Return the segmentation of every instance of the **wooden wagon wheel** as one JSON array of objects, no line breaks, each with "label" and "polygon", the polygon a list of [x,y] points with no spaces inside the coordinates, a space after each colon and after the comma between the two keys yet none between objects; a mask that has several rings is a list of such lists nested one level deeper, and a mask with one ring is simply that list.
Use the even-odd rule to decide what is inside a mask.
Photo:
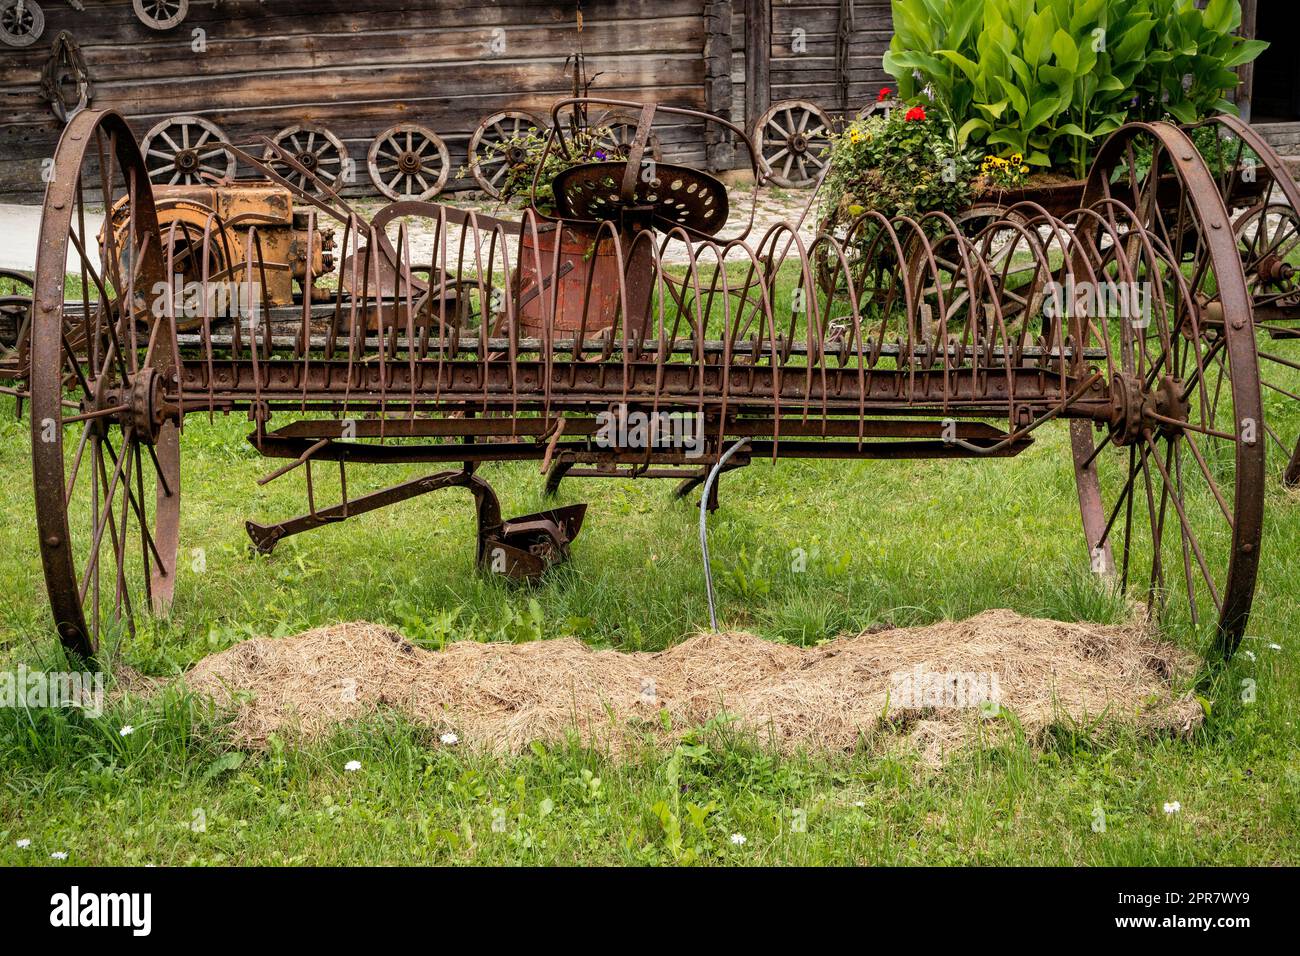
[{"label": "wooden wagon wheel", "polygon": [[396,201],[426,201],[437,195],[446,183],[450,168],[449,152],[443,140],[430,129],[411,123],[400,123],[380,133],[369,148],[368,166],[372,182],[383,195]]},{"label": "wooden wagon wheel", "polygon": [[1200,128],[1215,132],[1211,144],[1198,139],[1202,154],[1214,174],[1223,200],[1233,218],[1233,229],[1253,304],[1256,344],[1265,401],[1265,428],[1274,461],[1280,463],[1283,482],[1289,486],[1300,485],[1300,245],[1300,189],[1285,162],[1254,128],[1235,117],[1223,116],[1206,121]]},{"label": "wooden wagon wheel", "polygon": [[471,174],[482,190],[493,198],[500,199],[505,178],[510,168],[526,161],[528,157],[527,150],[517,144],[506,144],[523,136],[531,129],[542,131],[547,129],[546,121],[533,113],[516,110],[506,110],[491,114],[482,120],[472,134],[468,149],[468,154]]},{"label": "wooden wagon wheel", "polygon": [[[591,130],[601,130],[597,137],[597,143],[607,151],[609,159],[626,159],[630,153],[639,123],[639,115],[627,111],[614,109],[604,113],[594,122],[590,124]],[[648,138],[645,153],[657,163],[663,158],[660,138],[652,131]]]},{"label": "wooden wagon wheel", "polygon": [[814,184],[829,161],[828,151],[833,124],[828,114],[813,103],[801,100],[789,100],[775,103],[755,123],[753,139],[768,180],[784,187],[800,187]]},{"label": "wooden wagon wheel", "polygon": [[[1089,346],[1105,345],[1114,417],[1099,443],[1086,422],[1072,422],[1072,447],[1084,526],[1094,571],[1117,572],[1121,588],[1142,579],[1148,610],[1184,632],[1212,631],[1214,652],[1229,658],[1242,638],[1254,592],[1261,543],[1265,453],[1260,383],[1253,333],[1250,296],[1226,210],[1211,173],[1186,134],[1167,124],[1131,124],[1116,132],[1103,146],[1090,173],[1083,202],[1105,228],[1092,228],[1080,217],[1075,230],[1080,244],[1116,252],[1093,254],[1104,279],[1128,290],[1130,308],[1089,323]],[[1071,337],[1081,337],[1078,319],[1070,320]],[[1131,307],[1145,297],[1147,308]]]},{"label": "wooden wagon wheel", "polygon": [[184,115],[169,118],[152,127],[145,136],[141,146],[151,182],[168,185],[193,185],[205,182],[203,175],[220,179],[234,178],[237,167],[237,157],[224,148],[225,136],[219,127],[202,117]]},{"label": "wooden wagon wheel", "polygon": [[[133,632],[135,613],[167,607],[174,591],[179,522],[179,403],[174,326],[157,301],[155,286],[165,278],[155,209],[144,162],[126,121],[114,111],[84,111],[69,122],[59,143],[42,216],[35,286],[40,291],[32,324],[31,406],[33,470],[40,549],[57,634],[71,656],[87,659],[99,652],[105,627]],[[126,212],[128,249],[118,250],[115,229],[104,229],[99,250],[87,226],[91,207],[102,204]],[[78,346],[69,341],[71,328],[79,329]]]},{"label": "wooden wagon wheel", "polygon": [[292,156],[300,165],[318,180],[275,159],[274,151],[268,147],[264,152],[263,158],[274,171],[306,193],[322,193],[322,186],[335,191],[342,188],[349,173],[350,161],[346,146],[334,133],[319,124],[303,123],[284,128],[272,137],[272,142]]},{"label": "wooden wagon wheel", "polygon": [[189,0],[133,0],[133,7],[138,20],[151,29],[161,31],[168,30],[180,24],[188,15]]},{"label": "wooden wagon wheel", "polygon": [[44,32],[45,20],[43,9],[33,0],[3,0],[0,4],[0,42],[13,47],[26,47],[36,42]]},{"label": "wooden wagon wheel", "polygon": [[855,121],[861,121],[879,116],[887,119],[892,115],[893,111],[902,105],[899,100],[891,98],[884,100],[878,100],[860,108],[854,116]]}]

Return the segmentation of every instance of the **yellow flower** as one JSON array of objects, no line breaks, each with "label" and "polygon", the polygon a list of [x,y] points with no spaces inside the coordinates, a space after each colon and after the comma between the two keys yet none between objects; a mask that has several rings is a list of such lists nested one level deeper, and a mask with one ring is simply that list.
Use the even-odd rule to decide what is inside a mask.
[{"label": "yellow flower", "polygon": [[1021,174],[1028,174],[1031,168],[1026,165],[1022,165],[1019,170]]},{"label": "yellow flower", "polygon": [[1014,153],[1009,160],[1012,165],[1021,165],[1023,161],[1023,156],[1019,153]]}]

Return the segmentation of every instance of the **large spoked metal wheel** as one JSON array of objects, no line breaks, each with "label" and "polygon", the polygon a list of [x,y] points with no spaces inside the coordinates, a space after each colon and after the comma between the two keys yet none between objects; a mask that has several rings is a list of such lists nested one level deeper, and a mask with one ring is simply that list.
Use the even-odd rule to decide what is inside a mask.
[{"label": "large spoked metal wheel", "polygon": [[1253,598],[1261,544],[1265,454],[1260,383],[1253,336],[1250,296],[1225,207],[1211,173],[1186,134],[1167,124],[1132,124],[1115,133],[1102,148],[1088,179],[1084,203],[1102,225],[1079,225],[1081,243],[1091,238],[1098,287],[1121,297],[1100,308],[1090,346],[1105,346],[1113,417],[1096,442],[1089,424],[1073,422],[1072,441],[1083,519],[1094,570],[1116,573],[1122,588],[1142,588],[1148,610],[1174,632],[1211,636],[1216,654],[1230,658],[1243,635]]},{"label": "large spoked metal wheel", "polygon": [[471,136],[468,153],[471,174],[482,190],[493,198],[500,199],[506,176],[511,168],[527,160],[528,150],[519,140],[533,130],[540,135],[547,128],[544,120],[532,113],[516,110],[505,110],[487,116],[480,122]]},{"label": "large spoked metal wheel", "polygon": [[1233,116],[1220,116],[1206,122],[1192,132],[1203,156],[1210,166],[1233,221],[1233,230],[1252,300],[1270,458],[1287,486],[1300,485],[1300,211],[1300,189],[1285,162],[1254,128]]},{"label": "large spoked metal wheel", "polygon": [[[165,279],[156,214],[144,162],[125,120],[113,111],[86,111],[73,118],[60,140],[43,212],[36,275],[37,301],[32,323],[31,420],[36,513],[45,578],[58,635],[70,655],[87,660],[99,653],[106,632],[121,636],[134,631],[134,614],[167,608],[174,592],[180,502],[178,425],[180,418],[174,324],[158,303],[157,285]],[[118,229],[90,230],[92,207],[110,207],[127,222],[125,248],[118,248]]]},{"label": "large spoked metal wheel", "polygon": [[411,123],[400,123],[380,133],[373,142],[368,152],[368,167],[372,182],[383,195],[396,201],[426,201],[437,195],[446,183],[450,168],[449,152],[443,140],[430,129]]},{"label": "large spoked metal wheel", "polygon": [[148,131],[141,146],[151,182],[168,185],[192,185],[215,179],[232,179],[237,169],[237,158],[224,147],[225,137],[219,127],[204,118],[196,116],[175,116],[161,122]]},{"label": "large spoked metal wheel", "polygon": [[345,185],[345,178],[350,175],[349,155],[346,146],[334,133],[319,124],[303,123],[285,128],[272,137],[272,142],[287,153],[302,169],[297,169],[277,159],[274,151],[269,148],[264,152],[264,159],[272,169],[306,193],[336,192]]},{"label": "large spoked metal wheel", "polygon": [[804,187],[816,182],[829,161],[828,151],[833,124],[828,114],[813,103],[800,100],[786,100],[773,105],[760,118],[755,125],[753,138],[769,181],[784,187]]}]

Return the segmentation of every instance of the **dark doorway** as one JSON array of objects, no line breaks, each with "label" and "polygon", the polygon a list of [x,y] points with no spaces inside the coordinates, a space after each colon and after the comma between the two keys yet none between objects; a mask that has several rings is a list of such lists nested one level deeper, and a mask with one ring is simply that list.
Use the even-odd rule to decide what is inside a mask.
[{"label": "dark doorway", "polygon": [[1258,4],[1256,36],[1270,43],[1270,47],[1256,60],[1252,96],[1252,122],[1292,122],[1300,120],[1300,63],[1294,47],[1294,39],[1300,29],[1300,5],[1290,0],[1263,0]]}]

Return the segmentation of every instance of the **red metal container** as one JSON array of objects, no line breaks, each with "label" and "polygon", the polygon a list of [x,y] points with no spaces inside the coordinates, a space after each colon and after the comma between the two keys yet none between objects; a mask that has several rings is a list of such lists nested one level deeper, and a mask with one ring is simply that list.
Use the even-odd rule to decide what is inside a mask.
[{"label": "red metal container", "polygon": [[[541,337],[554,298],[553,334],[576,333],[582,328],[584,339],[616,326],[620,318],[620,270],[624,274],[629,336],[647,329],[654,280],[653,254],[647,240],[632,245],[631,234],[621,236],[623,263],[607,230],[597,244],[597,230],[567,222],[537,230],[536,243],[531,229],[524,229],[520,245],[518,274],[520,302],[528,298],[520,312],[521,335]],[[560,248],[558,282],[545,281],[540,294],[527,298],[539,286],[539,275],[550,280],[556,271],[555,250],[558,235]],[[591,287],[588,305],[588,283]]]}]

